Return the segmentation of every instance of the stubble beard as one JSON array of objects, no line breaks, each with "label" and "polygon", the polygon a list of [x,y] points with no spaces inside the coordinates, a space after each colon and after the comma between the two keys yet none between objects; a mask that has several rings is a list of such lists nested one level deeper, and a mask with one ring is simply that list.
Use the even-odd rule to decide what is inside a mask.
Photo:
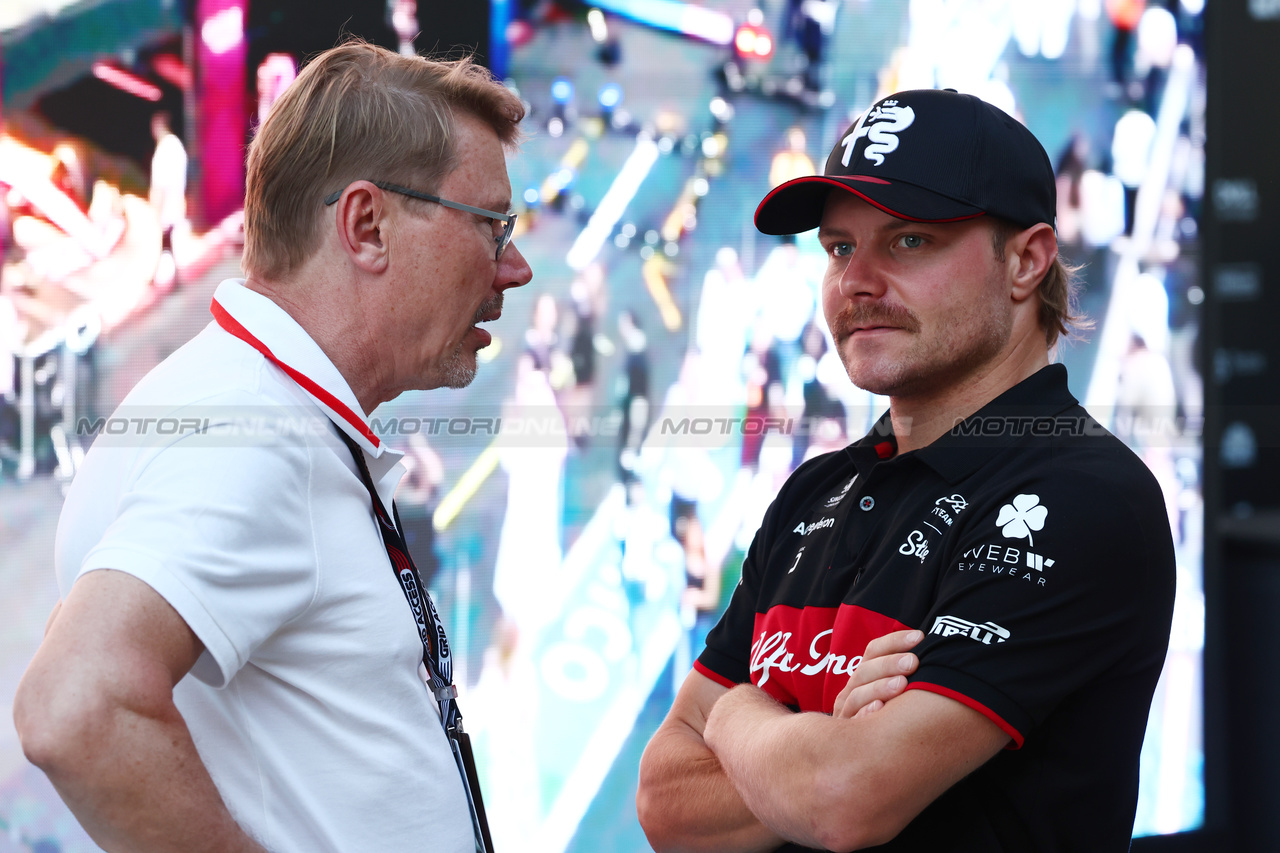
[{"label": "stubble beard", "polygon": [[[465,335],[442,367],[443,372],[441,386],[456,389],[467,387],[475,380],[478,368],[476,351],[468,351]],[[479,324],[486,315],[501,311],[503,303],[503,295],[499,293],[484,302],[477,310],[473,318],[472,326]]]},{"label": "stubble beard", "polygon": [[443,367],[444,373],[442,378],[441,387],[456,389],[464,388],[471,384],[477,374],[478,366],[475,360],[475,355],[471,353],[471,360],[467,359],[464,347],[460,344]]},{"label": "stubble beard", "polygon": [[894,327],[908,334],[918,334],[921,325],[917,317],[906,308],[889,303],[864,303],[853,305],[844,305],[828,322],[839,356],[852,383],[856,386],[875,394],[890,394],[902,381],[906,366],[902,361],[886,361],[885,357],[855,358],[849,353],[846,345],[855,333],[855,329],[873,325]]},{"label": "stubble beard", "polygon": [[[923,325],[911,311],[899,305],[874,305],[844,306],[829,322],[838,353],[852,384],[873,394],[894,397],[933,392],[962,380],[977,368],[995,358],[1008,340],[1012,326],[1012,317],[995,309],[967,312],[966,316],[955,318],[941,334],[922,338]],[[894,326],[914,338],[894,355],[885,354],[862,357],[852,357],[846,346],[854,327],[868,324]]]}]

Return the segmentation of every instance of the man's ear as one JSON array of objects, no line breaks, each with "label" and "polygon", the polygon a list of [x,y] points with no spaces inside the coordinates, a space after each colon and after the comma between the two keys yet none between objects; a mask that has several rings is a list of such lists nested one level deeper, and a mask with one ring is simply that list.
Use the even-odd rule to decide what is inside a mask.
[{"label": "man's ear", "polygon": [[387,211],[385,194],[373,184],[367,181],[355,181],[347,187],[334,205],[335,225],[340,245],[353,264],[368,272],[383,272],[389,260],[389,251],[386,239]]},{"label": "man's ear", "polygon": [[1006,256],[1012,268],[1012,297],[1015,302],[1021,302],[1032,296],[1058,255],[1058,246],[1053,228],[1046,223],[1039,223],[1010,237],[1006,243]]}]

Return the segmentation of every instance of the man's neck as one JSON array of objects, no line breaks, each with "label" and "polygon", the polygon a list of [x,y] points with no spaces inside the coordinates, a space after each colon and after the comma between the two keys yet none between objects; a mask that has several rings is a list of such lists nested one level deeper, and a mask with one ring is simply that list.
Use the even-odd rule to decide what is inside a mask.
[{"label": "man's neck", "polygon": [[287,282],[267,281],[247,277],[245,286],[271,300],[294,319],[320,348],[347,382],[367,417],[382,400],[378,396],[378,378],[374,363],[369,361],[371,349],[365,345],[363,313],[341,286],[327,286],[300,275]]}]

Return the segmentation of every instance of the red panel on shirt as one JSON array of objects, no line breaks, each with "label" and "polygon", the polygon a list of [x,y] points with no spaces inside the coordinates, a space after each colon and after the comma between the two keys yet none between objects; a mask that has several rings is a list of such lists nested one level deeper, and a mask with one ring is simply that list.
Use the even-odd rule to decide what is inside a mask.
[{"label": "red panel on shirt", "polygon": [[875,638],[912,627],[876,612],[855,605],[843,604],[837,607],[794,607],[778,604],[765,613],[756,615],[750,661],[750,678],[753,683],[782,703],[799,707],[801,711],[832,712],[836,698],[860,663],[867,644]]}]

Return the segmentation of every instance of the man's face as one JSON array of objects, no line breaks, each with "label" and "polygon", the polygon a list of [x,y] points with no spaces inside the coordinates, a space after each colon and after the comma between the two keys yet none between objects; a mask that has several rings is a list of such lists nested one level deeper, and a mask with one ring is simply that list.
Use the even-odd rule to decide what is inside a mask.
[{"label": "man's face", "polygon": [[841,190],[830,192],[818,236],[829,258],[823,285],[823,309],[840,356],[853,383],[874,393],[903,399],[947,392],[991,368],[1008,349],[1012,328],[1012,300],[1006,265],[996,261],[990,224],[980,219],[930,225],[900,220]]},{"label": "man's face", "polygon": [[[401,331],[403,346],[393,356],[396,360],[413,359],[396,373],[411,376],[407,388],[464,387],[473,380],[477,367],[477,351],[491,343],[491,335],[476,324],[499,318],[505,290],[526,284],[533,277],[529,265],[513,242],[496,261],[494,237],[502,228],[490,218],[426,202],[421,202],[388,193],[388,203],[402,206],[404,215],[398,217],[398,245],[392,259],[397,269],[397,305],[392,307],[392,325]],[[511,193],[502,146],[495,132],[480,120],[460,113],[454,126],[459,163],[434,194],[452,201],[499,212],[510,210]]]}]

